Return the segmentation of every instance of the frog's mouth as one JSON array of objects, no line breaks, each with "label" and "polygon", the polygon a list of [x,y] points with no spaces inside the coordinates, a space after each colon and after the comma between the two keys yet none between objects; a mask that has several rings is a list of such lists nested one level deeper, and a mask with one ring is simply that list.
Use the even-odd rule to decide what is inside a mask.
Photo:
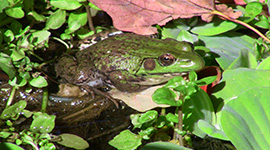
[{"label": "frog's mouth", "polygon": [[165,83],[171,79],[177,76],[183,76],[188,74],[188,72],[182,72],[180,73],[153,73],[145,75],[142,77],[146,80],[138,82],[137,84],[144,85],[157,85]]}]

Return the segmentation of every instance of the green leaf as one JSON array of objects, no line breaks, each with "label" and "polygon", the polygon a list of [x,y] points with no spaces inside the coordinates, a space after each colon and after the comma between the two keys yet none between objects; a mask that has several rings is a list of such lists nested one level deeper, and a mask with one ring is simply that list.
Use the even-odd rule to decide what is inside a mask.
[{"label": "green leaf", "polygon": [[1,70],[2,70],[8,75],[10,79],[13,79],[15,77],[16,71],[13,65],[10,57],[3,53],[0,53],[0,66]]},{"label": "green leaf", "polygon": [[36,21],[43,22],[46,20],[46,17],[37,13],[38,12],[32,11],[30,12],[26,15],[32,16],[33,16],[33,17]]},{"label": "green leaf", "polygon": [[213,53],[217,54],[218,56],[216,59],[222,69],[227,69],[230,64],[239,56],[241,49],[246,49],[252,53],[253,51],[255,40],[252,38],[248,36],[233,32],[229,32],[224,34],[216,36],[199,36],[199,39],[203,41],[205,43],[206,47],[210,49]]},{"label": "green leaf", "polygon": [[252,150],[259,149],[268,149],[270,146],[270,139],[269,141],[270,133],[270,105],[269,101],[270,93],[269,91],[270,87],[269,85],[264,87],[256,87],[246,90],[240,94],[234,99],[228,102],[224,107],[221,113],[221,121],[222,127],[225,133],[231,141],[236,148],[237,149],[248,149]]},{"label": "green leaf", "polygon": [[255,57],[252,53],[245,49],[241,49],[240,55],[239,55],[237,59],[233,62],[232,63],[228,68],[228,69],[241,68],[239,67],[252,68],[256,68],[257,66],[257,62]]},{"label": "green leaf", "polygon": [[220,139],[223,140],[229,140],[228,138],[223,131],[223,130],[218,129],[214,126],[208,122],[204,120],[200,120],[199,119],[198,124],[199,129],[206,133],[208,135],[214,138]]},{"label": "green leaf", "polygon": [[49,36],[52,34],[48,31],[46,30],[40,30],[42,31],[37,31],[32,33],[32,34],[29,38],[30,43],[34,44],[32,45],[37,45],[43,43],[45,41],[49,40]]},{"label": "green leaf", "polygon": [[138,134],[141,135],[144,140],[149,140],[150,138],[150,136],[155,130],[156,129],[152,126],[149,127],[145,129],[140,131]]},{"label": "green leaf", "polygon": [[260,2],[250,2],[252,3],[248,3],[246,6],[246,12],[250,15],[254,17],[260,14],[262,11],[263,6],[262,5]]},{"label": "green leaf", "polygon": [[62,134],[58,136],[63,140],[57,142],[57,143],[65,146],[66,147],[77,149],[85,149],[89,147],[89,144],[82,138],[76,135],[72,134]]},{"label": "green leaf", "polygon": [[13,119],[15,118],[16,119],[24,109],[26,107],[27,103],[26,101],[22,101],[22,100],[4,109],[1,115],[1,119],[5,119],[5,120],[10,118]]},{"label": "green leaf", "polygon": [[29,84],[35,87],[40,88],[48,86],[48,84],[46,80],[43,76],[38,76],[37,78],[33,78],[30,82],[29,80]]},{"label": "green leaf", "polygon": [[178,35],[176,39],[179,41],[184,41],[192,43],[194,42],[193,37],[190,32],[189,32],[186,30],[181,30]]},{"label": "green leaf", "polygon": [[17,6],[19,7],[14,7],[5,9],[5,13],[9,16],[14,18],[19,19],[24,17],[24,11],[22,10],[22,6]]},{"label": "green leaf", "polygon": [[33,117],[34,121],[33,119],[32,123],[30,127],[30,130],[34,132],[46,133],[50,133],[53,129],[55,125],[55,117],[57,117],[53,115],[49,115],[45,113],[37,112],[35,113],[34,113]]},{"label": "green leaf", "polygon": [[87,15],[86,11],[85,13],[76,13],[72,12],[74,13],[70,13],[68,20],[69,29],[68,27],[68,29],[70,33],[65,32],[68,34],[72,33],[77,30],[81,27],[85,25],[87,22]]},{"label": "green leaf", "polygon": [[15,144],[6,142],[2,142],[1,144],[0,142],[0,149],[5,150],[25,150],[19,146]]},{"label": "green leaf", "polygon": [[[7,138],[11,135],[13,134],[11,132],[1,131],[0,133],[0,137],[3,138]],[[0,145],[0,147],[1,147],[1,146]]]},{"label": "green leaf", "polygon": [[46,28],[49,29],[56,29],[60,28],[65,22],[66,20],[65,16],[66,18],[66,11],[64,10],[59,9],[51,15],[48,19],[46,23]]},{"label": "green leaf", "polygon": [[269,27],[269,23],[267,17],[266,17],[262,15],[263,16],[259,16],[259,21],[254,24],[259,27],[264,29],[268,29]]},{"label": "green leaf", "polygon": [[13,49],[12,52],[13,53],[9,56],[11,57],[13,61],[18,61],[24,58],[25,56],[25,54],[23,50],[22,49],[16,50],[18,49]]},{"label": "green leaf", "polygon": [[257,68],[257,69],[270,70],[270,56],[268,57],[261,62]]},{"label": "green leaf", "polygon": [[171,90],[168,88],[163,87],[158,89],[153,93],[152,97],[153,101],[158,104],[167,104],[173,106],[180,106],[182,105],[182,101],[178,100],[176,100],[177,95]]},{"label": "green leaf", "polygon": [[166,115],[166,119],[171,122],[178,123],[178,116],[175,115],[171,113],[169,113]]},{"label": "green leaf", "polygon": [[[258,70],[246,68],[236,68],[238,69],[233,69],[225,70],[223,74],[223,77],[222,82],[217,85],[215,89],[216,92],[212,95],[217,99],[212,101],[217,101],[220,99],[224,100],[225,102],[235,97],[244,91],[245,91],[250,88],[261,86],[269,86],[270,82],[269,80],[270,78],[270,70]],[[223,85],[226,84],[226,86]]]},{"label": "green leaf", "polygon": [[130,116],[131,122],[133,125],[134,126],[133,129],[137,128],[141,128],[142,124],[142,123],[139,122],[139,116],[140,118],[141,114],[131,114]]},{"label": "green leaf", "polygon": [[165,86],[165,87],[170,88],[175,88],[181,85],[186,85],[186,81],[182,76],[178,76],[176,77],[175,77],[167,82]]},{"label": "green leaf", "polygon": [[67,10],[74,10],[82,6],[83,5],[76,0],[51,0],[50,3],[52,6],[62,9]]},{"label": "green leaf", "polygon": [[90,2],[87,4],[93,9],[97,10],[101,10],[101,9],[97,7],[97,6]]},{"label": "green leaf", "polygon": [[154,110],[149,110],[151,111],[148,111],[140,116],[138,120],[139,122],[139,123],[143,124],[146,123],[150,123],[156,120],[158,116],[158,112]]},{"label": "green leaf", "polygon": [[191,71],[189,74],[189,81],[192,82],[196,81],[197,79],[197,73],[196,75],[195,71]]},{"label": "green leaf", "polygon": [[26,85],[27,84],[27,80],[26,79],[19,76],[16,77],[16,75],[13,79],[8,81],[8,82],[11,86],[18,87],[22,87]]},{"label": "green leaf", "polygon": [[192,149],[180,146],[180,145],[168,142],[151,142],[153,143],[149,143],[142,147],[140,150],[192,150]]},{"label": "green leaf", "polygon": [[15,37],[14,36],[14,32],[13,34],[12,30],[6,30],[4,33],[4,38],[3,38],[5,42],[9,43],[13,41]]},{"label": "green leaf", "polygon": [[216,80],[217,76],[210,76],[206,77],[196,81],[196,83],[198,86],[202,86],[207,85],[212,83]]},{"label": "green leaf", "polygon": [[120,134],[116,136],[110,141],[109,142],[110,145],[118,149],[124,150],[128,150],[135,149],[143,143],[141,143],[142,137],[133,133],[128,130],[125,130],[120,133]]},{"label": "green leaf", "polygon": [[0,13],[2,13],[5,8],[9,6],[9,4],[7,0],[2,0],[0,4]]},{"label": "green leaf", "polygon": [[225,21],[219,22],[221,21],[214,21],[216,22],[206,23],[204,25],[200,26],[196,26],[191,29],[191,32],[202,36],[210,36],[217,35],[223,33],[224,33],[233,29],[237,27],[237,24],[233,22],[229,21]]},{"label": "green leaf", "polygon": [[[94,33],[94,31],[90,31],[87,29],[82,28],[78,30],[74,33],[77,35],[79,39],[83,39],[93,35]],[[63,39],[62,36],[61,39]]]},{"label": "green leaf", "polygon": [[187,100],[186,100],[184,104],[183,105],[183,115],[184,113],[183,122],[185,131],[187,130],[192,132],[194,134],[202,138],[206,135],[204,132],[202,132],[198,126],[198,121],[201,119],[209,123],[215,123],[216,121],[214,115],[214,111],[213,107],[212,102],[206,92],[199,88],[197,92],[189,97],[191,98]]}]

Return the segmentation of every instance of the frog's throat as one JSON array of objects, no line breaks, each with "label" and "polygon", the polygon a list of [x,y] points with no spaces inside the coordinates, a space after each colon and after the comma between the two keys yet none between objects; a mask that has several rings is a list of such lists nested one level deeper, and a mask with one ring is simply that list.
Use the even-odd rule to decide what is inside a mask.
[{"label": "frog's throat", "polygon": [[141,81],[138,83],[135,84],[145,85],[157,85],[165,83],[169,80],[177,76],[181,76],[186,75],[189,73],[187,72],[182,72],[180,73],[169,73],[163,74],[159,73],[153,74],[149,74],[146,76],[144,76],[145,80],[143,81]]}]

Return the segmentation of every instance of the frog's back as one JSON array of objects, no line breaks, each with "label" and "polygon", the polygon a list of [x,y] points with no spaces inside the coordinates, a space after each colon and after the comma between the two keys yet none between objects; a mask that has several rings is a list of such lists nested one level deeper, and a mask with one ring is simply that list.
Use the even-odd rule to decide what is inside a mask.
[{"label": "frog's back", "polygon": [[115,70],[127,70],[133,72],[135,72],[138,68],[143,59],[143,54],[141,54],[141,51],[145,48],[144,43],[151,38],[145,36],[141,36],[133,34],[126,34],[122,35],[116,35],[114,36],[99,42],[86,49],[79,53],[79,57],[77,54],[77,58],[87,59],[91,61],[95,64],[98,69],[104,72],[109,72]]}]

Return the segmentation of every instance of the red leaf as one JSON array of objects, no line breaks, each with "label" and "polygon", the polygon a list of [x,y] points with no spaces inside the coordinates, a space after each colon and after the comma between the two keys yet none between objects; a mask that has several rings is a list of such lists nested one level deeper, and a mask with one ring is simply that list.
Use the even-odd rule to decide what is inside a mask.
[{"label": "red leaf", "polygon": [[212,95],[211,94],[213,91],[215,87],[219,82],[221,79],[221,72],[219,67],[215,66],[208,66],[210,67],[206,67],[198,72],[197,75],[198,73],[198,79],[199,79],[210,76],[215,76],[215,75],[217,76],[215,81],[212,83],[208,85],[202,86],[199,87],[204,90],[204,91],[208,93],[208,95]]},{"label": "red leaf", "polygon": [[[112,17],[113,21],[114,27],[120,30],[134,32],[139,34],[147,35],[157,33],[156,28],[150,27],[155,24],[161,25],[165,25],[169,21],[173,19],[182,18],[190,18],[194,16],[200,16],[204,14],[210,14],[212,10],[215,10],[215,5],[213,0],[132,0],[89,0],[98,7],[106,12]],[[211,21],[211,16],[207,15],[202,18]]]}]

